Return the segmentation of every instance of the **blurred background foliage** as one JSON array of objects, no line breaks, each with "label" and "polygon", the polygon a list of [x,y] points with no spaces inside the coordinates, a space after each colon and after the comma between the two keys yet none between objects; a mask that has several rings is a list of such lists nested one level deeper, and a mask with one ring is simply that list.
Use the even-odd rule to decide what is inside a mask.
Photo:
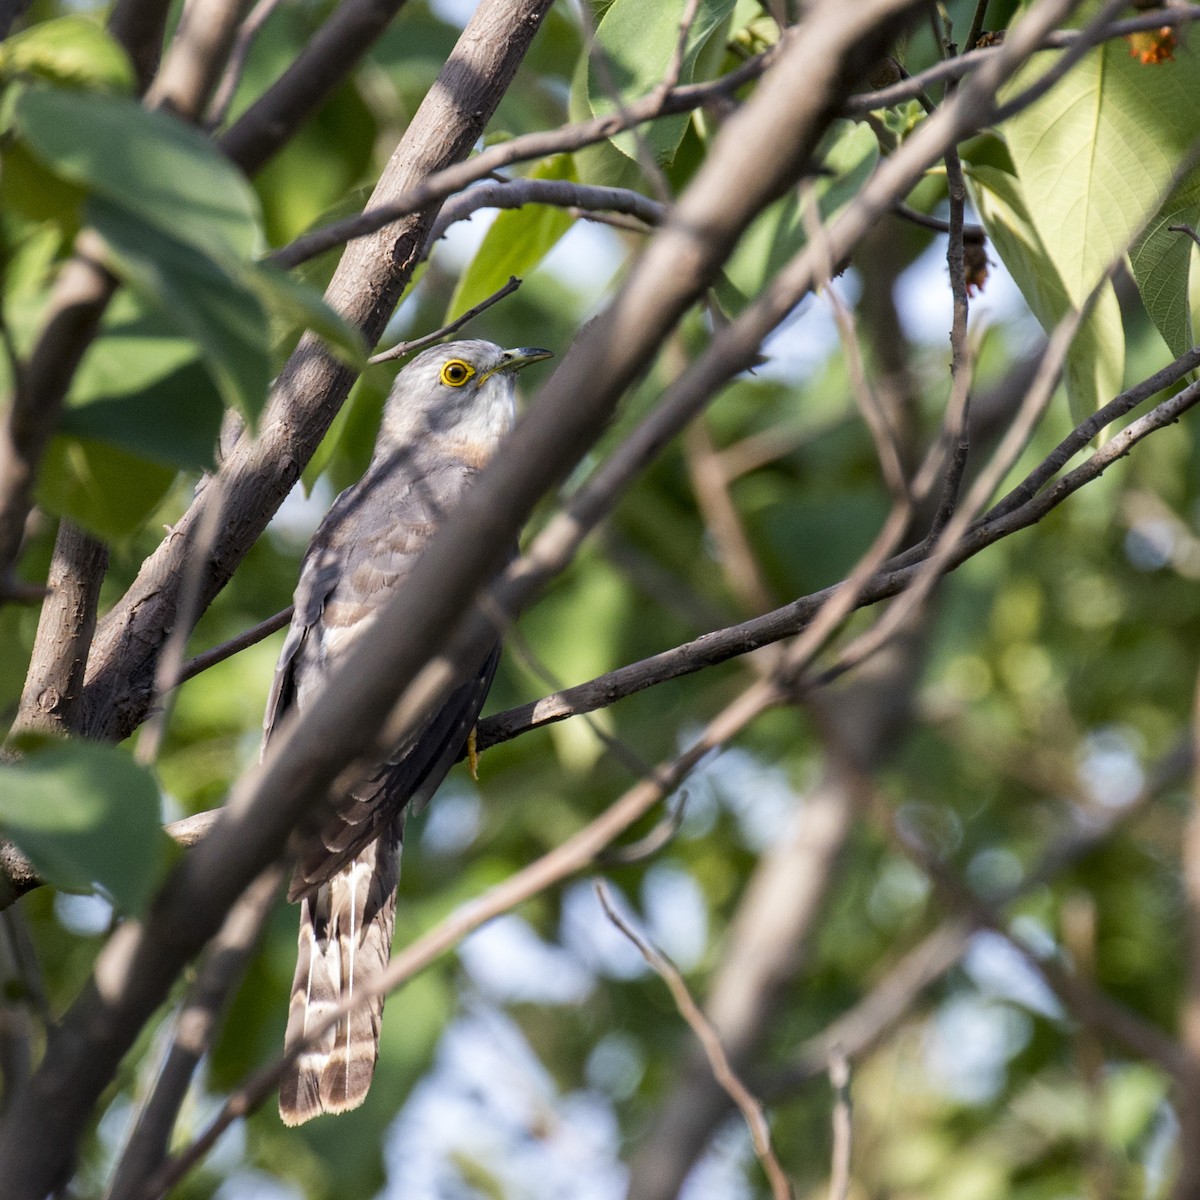
[{"label": "blurred background foliage", "polygon": [[[856,813],[812,940],[748,1076],[760,1084],[795,1060],[803,1044],[866,994],[953,910],[895,835],[896,824],[917,829],[970,885],[986,895],[1017,884],[1061,833],[1129,805],[1188,734],[1200,633],[1200,464],[1191,420],[1160,433],[1033,529],[1004,540],[948,577],[921,623],[893,745],[873,763],[872,796]],[[542,896],[482,931],[388,1001],[377,1081],[361,1111],[286,1131],[270,1106],[229,1133],[180,1196],[608,1197],[622,1194],[622,1163],[642,1145],[693,1041],[660,982],[604,920],[587,880]],[[1177,1126],[1165,1075],[1079,1025],[1003,936],[978,932],[960,962],[928,987],[854,1068],[854,1194],[953,1200],[1166,1194]],[[889,505],[824,298],[810,298],[767,345],[768,362],[719,396],[703,423],[772,605],[839,581],[869,544]],[[673,444],[632,488],[601,533],[521,623],[488,702],[493,712],[582,681],[751,614],[696,495],[696,447]],[[680,832],[651,859],[603,872],[703,998],[762,855],[787,838],[826,770],[830,708],[801,706],[765,717],[686,783]],[[459,766],[432,807],[409,824],[396,937],[401,944],[578,829],[634,780],[628,765],[581,719],[527,735],[484,754],[477,783]],[[1179,855],[1187,783],[1176,772],[1137,816],[1072,867],[1026,892],[1005,914],[1009,929],[1040,953],[1060,957],[1161,1029],[1175,1029],[1187,953]],[[358,206],[450,50],[470,5],[411,1],[360,67],[253,182],[266,246]],[[160,392],[123,433],[69,422],[47,464],[43,499],[20,568],[31,583],[45,579],[58,511],[95,516],[94,495],[72,502],[67,484],[84,474],[113,504],[98,524],[113,548],[102,608],[117,598],[191,497],[222,403],[201,372],[168,403]],[[935,431],[949,393],[945,238],[892,217],[862,247],[835,287],[856,313],[871,375],[893,391],[916,445]],[[470,335],[564,350],[642,246],[643,235],[528,208],[501,218],[520,292],[476,322]],[[192,651],[218,644],[288,604],[305,542],[334,494],[363,471],[394,366],[367,367],[299,490],[198,625]],[[261,714],[281,633],[198,676],[181,688],[157,768],[168,818],[215,807],[257,755]],[[295,914],[280,903],[181,1124],[193,1136],[227,1090],[280,1049],[294,954]],[[43,171],[38,195],[10,138],[4,163],[5,318],[20,346],[32,334],[51,270],[66,250],[81,200]],[[557,125],[602,103],[577,9],[556,4],[492,125],[492,139]],[[740,660],[628,697],[592,720],[647,764],[668,756],[753,677],[749,663]],[[79,989],[112,915],[104,900],[40,890],[23,901],[52,1013]],[[528,171],[678,193],[702,160],[720,115],[702,111],[654,134],[661,178],[649,181],[625,144],[601,146]],[[480,214],[440,242],[389,329],[389,340],[421,335],[489,289],[477,250],[490,217]],[[820,1193],[829,1174],[831,1091],[821,1075],[769,1092],[775,1144],[800,1196]],[[1043,335],[991,246],[991,275],[978,294],[976,392],[996,392]],[[125,302],[88,358],[74,412],[187,368],[195,353],[148,362],[149,349],[112,344],[130,324],[164,347],[153,306]],[[289,63],[332,9],[325,0],[285,0],[255,40],[230,120]],[[904,107],[834,129],[827,215],[850,198],[897,129],[921,118]],[[98,1193],[137,1098],[149,1085],[169,1017],[128,1059],[89,1149],[83,1183]],[[728,268],[723,307],[757,293],[803,235],[789,200],[765,216]],[[703,6],[712,26],[687,68],[708,78],[774,35],[762,7],[745,0]],[[688,1197],[766,1195],[741,1122],[727,1119],[687,1183]],[[591,461],[610,451],[706,338],[710,316],[695,314],[634,393]],[[1130,279],[1116,280],[1126,384],[1172,357]],[[0,608],[0,703],[14,712],[38,613]],[[1060,394],[1013,477],[1051,448],[1073,423]],[[913,73],[942,53],[923,25],[897,53]],[[70,14],[102,18],[87,4],[35,0],[24,29]],[[628,39],[631,3],[591,6],[587,19]],[[930,177],[909,203],[944,215],[945,179]],[[957,0],[940,6],[964,37],[976,4]],[[654,57],[629,66],[632,96],[654,80]],[[273,311],[276,365],[297,334]],[[332,254],[301,272],[319,288],[334,266]],[[987,27],[1003,28],[1016,6],[994,2]]]}]

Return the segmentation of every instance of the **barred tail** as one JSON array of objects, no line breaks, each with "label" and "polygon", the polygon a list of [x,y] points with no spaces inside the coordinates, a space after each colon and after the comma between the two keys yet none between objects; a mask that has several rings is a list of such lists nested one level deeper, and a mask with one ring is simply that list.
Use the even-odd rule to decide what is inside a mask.
[{"label": "barred tail", "polygon": [[[400,848],[389,829],[327,882],[302,900],[297,961],[285,1038],[285,1051],[291,1049],[346,999],[350,999],[387,965],[393,933]],[[348,1018],[342,1018],[290,1063],[280,1083],[279,1103],[281,1119],[288,1125],[299,1125],[320,1114],[348,1111],[363,1103],[375,1069],[384,1000],[382,996],[356,1003]]]}]

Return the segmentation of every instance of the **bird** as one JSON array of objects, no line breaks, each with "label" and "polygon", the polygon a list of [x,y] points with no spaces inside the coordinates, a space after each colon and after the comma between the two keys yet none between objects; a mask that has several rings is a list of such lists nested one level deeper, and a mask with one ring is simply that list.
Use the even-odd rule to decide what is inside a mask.
[{"label": "bird", "polygon": [[[552,354],[538,347],[506,349],[484,340],[461,340],[427,348],[399,372],[388,394],[372,459],[362,478],[337,497],[309,544],[302,561],[292,617],[276,667],[264,717],[263,753],[286,714],[304,710],[414,565],[419,554],[516,423],[516,372]],[[500,658],[498,640],[472,672],[463,676],[440,709],[322,817],[317,832],[301,839],[287,896],[300,905],[298,951],[285,1035],[285,1054],[358,987],[385,967],[390,954],[405,817],[429,801],[469,739]],[[348,1111],[363,1103],[377,1063],[383,997],[366,1000],[291,1060],[280,1083],[279,1108],[284,1124],[299,1125],[320,1114]]]}]

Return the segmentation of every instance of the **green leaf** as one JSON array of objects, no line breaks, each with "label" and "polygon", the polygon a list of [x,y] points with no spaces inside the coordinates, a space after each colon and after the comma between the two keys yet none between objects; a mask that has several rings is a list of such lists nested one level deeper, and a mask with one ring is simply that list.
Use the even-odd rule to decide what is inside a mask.
[{"label": "green leaf", "polygon": [[206,367],[196,359],[134,391],[96,397],[85,403],[68,407],[60,423],[61,432],[127,450],[158,464],[186,469],[210,469],[214,464],[214,452],[224,410]]},{"label": "green leaf", "polygon": [[147,311],[126,288],[118,293],[106,312],[102,332],[89,349],[73,380],[60,428],[65,433],[105,443],[166,466],[203,470],[213,465],[214,449],[225,407],[192,341],[178,334],[172,323],[159,313]]},{"label": "green leaf", "polygon": [[1200,226],[1200,168],[1192,171],[1171,194],[1133,247],[1130,256],[1132,271],[1147,310],[1172,353],[1179,357],[1195,343],[1189,299],[1189,279],[1194,244],[1188,235],[1170,231],[1170,225]]},{"label": "green leaf", "polygon": [[[1075,306],[1029,215],[1018,179],[995,167],[969,166],[967,171],[972,198],[992,244],[1019,287],[1032,312],[1048,332]],[[1063,375],[1071,413],[1076,422],[1086,418],[1120,391],[1124,366],[1124,336],[1119,307],[1111,284],[1106,284],[1091,312],[1081,326],[1068,353]]]},{"label": "green leaf", "polygon": [[332,351],[348,365],[360,370],[366,363],[367,349],[362,331],[346,320],[325,302],[321,292],[309,284],[265,264],[252,264],[246,268],[242,277],[280,324],[293,331],[308,329],[326,341]]},{"label": "green leaf", "polygon": [[[731,315],[738,313],[804,244],[807,238],[798,198],[793,194],[773,203],[752,223],[726,264],[717,292],[722,308]],[[837,215],[856,194],[874,169],[879,157],[878,141],[869,126],[848,121],[836,121],[826,136],[818,155],[827,174],[822,174],[813,184],[822,221],[828,221]]]},{"label": "green leaf", "polygon": [[175,478],[176,470],[153,463],[110,445],[88,439],[59,435],[52,439],[42,463],[37,486],[38,503],[49,512],[68,517],[106,541],[122,541],[138,530],[159,505]]},{"label": "green leaf", "polygon": [[86,194],[80,187],[58,175],[46,166],[20,142],[9,141],[0,156],[0,202],[6,211],[17,212],[34,221],[53,220],[63,231],[64,240],[72,240],[80,225],[82,205]]},{"label": "green leaf", "polygon": [[0,76],[36,75],[67,86],[132,94],[135,80],[133,68],[125,51],[98,23],[88,17],[73,15],[42,22],[11,37],[0,46]]},{"label": "green leaf", "polygon": [[153,227],[119,206],[93,196],[87,206],[87,217],[112,249],[117,273],[180,332],[194,340],[225,404],[236,406],[253,422],[265,402],[271,374],[269,320],[256,294],[215,260],[189,244]]},{"label": "green leaf", "polygon": [[[530,204],[522,208],[501,211],[490,227],[472,261],[460,277],[448,307],[445,319],[448,323],[502,287],[511,276],[522,278],[536,267],[573,224],[574,219],[562,209],[551,205]],[[536,179],[575,180],[571,156],[559,155],[538,163],[529,176]]]},{"label": "green leaf", "polygon": [[[1200,134],[1200,58],[1194,48],[1179,46],[1175,60],[1147,67],[1131,57],[1123,40],[1116,39],[1090,53],[1040,100],[1005,123],[1004,130],[1032,224],[1058,270],[1062,284],[1074,305],[1081,305],[1108,266],[1130,244],[1163,203],[1176,172]],[[1043,73],[1047,63],[1041,57],[1005,91],[1009,98]]]},{"label": "green leaf", "polygon": [[[645,95],[661,84],[675,55],[686,0],[660,0],[655,4],[639,0],[613,0],[596,29],[596,46],[588,65],[588,100],[593,115],[600,116],[616,111],[619,102],[627,103]],[[732,13],[736,0],[701,0],[687,38],[679,83],[691,82],[700,50]],[[691,116],[683,114],[644,125],[637,133],[658,162],[670,161],[679,144]],[[610,140],[631,159],[637,159],[637,140],[631,130]]]},{"label": "green leaf", "polygon": [[67,891],[89,891],[97,885],[125,912],[139,913],[147,906],[170,853],[170,841],[160,827],[158,788],[152,775],[117,748],[90,742],[70,742],[44,749],[15,764],[0,767],[0,825],[54,886]]},{"label": "green leaf", "polygon": [[204,135],[165,113],[149,111],[125,98],[42,87],[26,87],[15,100],[14,115],[18,133],[30,150],[55,172],[178,241],[188,243],[207,254],[245,259],[258,251],[260,242],[258,202],[247,180]]}]

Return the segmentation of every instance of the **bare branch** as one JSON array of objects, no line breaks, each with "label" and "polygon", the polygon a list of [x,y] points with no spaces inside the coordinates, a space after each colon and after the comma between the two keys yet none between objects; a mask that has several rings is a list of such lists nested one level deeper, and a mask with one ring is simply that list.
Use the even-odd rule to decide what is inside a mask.
[{"label": "bare branch", "polygon": [[105,1200],[144,1200],[150,1180],[166,1159],[176,1118],[202,1056],[209,1051],[219,1021],[257,943],[285,874],[279,866],[270,868],[252,884],[233,908],[213,941],[178,1014],[171,1044],[154,1086],[141,1105],[114,1172]]},{"label": "bare branch", "polygon": [[685,61],[688,39],[699,10],[699,0],[686,0],[681,20],[675,49],[660,87],[664,94],[670,91],[678,84]]},{"label": "bare branch", "polygon": [[[950,232],[950,223],[940,218],[918,211],[903,203],[897,203],[892,210],[896,215],[911,223],[932,231],[945,234]],[[986,234],[982,226],[964,223],[962,229],[962,234],[965,241],[981,245],[986,241]]]},{"label": "bare branch", "polygon": [[256,644],[288,624],[295,608],[289,605],[241,634],[209,650],[197,655],[182,666],[172,686],[178,686],[213,666]]},{"label": "bare branch", "polygon": [[219,475],[207,483],[208,500],[202,520],[189,530],[190,540],[185,549],[183,574],[175,620],[165,640],[156,665],[149,717],[141,730],[135,754],[136,761],[144,765],[152,764],[156,760],[166,729],[174,697],[174,682],[180,675],[190,633],[199,615],[204,568],[225,516],[225,480]]},{"label": "bare branch", "polygon": [[757,613],[771,609],[773,600],[728,489],[728,484],[709,431],[702,417],[687,427],[684,437],[684,454],[696,500],[716,545],[727,583],[744,612]]},{"label": "bare branch", "polygon": [[190,123],[197,123],[219,79],[250,0],[188,0],[158,73],[146,93],[146,106],[171,111]]},{"label": "bare branch", "polygon": [[830,1051],[829,1076],[834,1095],[832,1122],[833,1141],[829,1195],[831,1200],[845,1200],[849,1192],[853,1126],[850,1093],[850,1069],[846,1055],[839,1046]]},{"label": "bare branch", "polygon": [[49,592],[43,603],[33,650],[12,732],[32,731],[65,734],[75,731],[88,655],[95,626],[99,593],[108,559],[107,547],[65,518],[60,523],[47,579]]},{"label": "bare branch", "polygon": [[1195,1194],[1200,1184],[1200,1146],[1195,1139],[1200,1126],[1200,771],[1195,762],[1200,745],[1200,677],[1196,686],[1191,735],[1191,749],[1193,757],[1192,805],[1185,828],[1182,850],[1183,890],[1187,905],[1187,985],[1180,1017],[1180,1039],[1187,1056],[1188,1068],[1181,1079],[1179,1111],[1180,1126],[1179,1143],[1180,1163],[1174,1194],[1181,1199]]},{"label": "bare branch", "polygon": [[72,376],[99,325],[100,318],[116,286],[116,280],[100,265],[104,249],[95,235],[85,230],[76,241],[76,255],[62,267],[52,290],[42,331],[0,426],[0,577],[8,577],[20,551],[26,519],[30,510],[37,471],[48,442],[57,427],[61,408]]},{"label": "bare branch", "polygon": [[280,0],[257,0],[237,31],[225,68],[207,111],[204,123],[206,129],[211,130],[223,123],[241,80],[254,42],[258,34],[279,5]]},{"label": "bare branch", "polygon": [[963,50],[969,52],[975,48],[984,29],[989,4],[989,0],[977,0],[976,6],[969,29],[967,37],[964,43]]},{"label": "bare branch", "polygon": [[517,209],[529,204],[540,204],[591,212],[615,212],[630,215],[649,226],[658,226],[665,217],[666,206],[631,189],[582,184],[564,180],[515,179],[481,183],[447,201],[430,235],[430,247],[443,236],[450,226],[469,217],[481,208]]},{"label": "bare branch", "polygon": [[282,268],[294,267],[336,246],[367,235],[409,213],[446,198],[510,165],[572,151],[603,141],[634,125],[675,113],[692,111],[719,95],[731,94],[743,85],[760,77],[774,60],[776,50],[757,57],[715,81],[678,87],[663,98],[655,93],[627,105],[623,114],[615,113],[551,131],[536,131],[487,148],[465,162],[432,174],[418,186],[371,211],[307,233],[271,256],[271,261]]},{"label": "bare branch", "polygon": [[482,313],[513,293],[521,286],[522,280],[511,275],[507,283],[450,323],[433,332],[413,340],[399,343],[385,351],[373,355],[368,361],[373,365],[397,359],[415,351],[436,343],[446,336],[457,331]]},{"label": "bare branch", "polygon": [[[970,49],[956,57],[941,61],[925,71],[886,88],[852,97],[843,107],[843,115],[859,116],[915,98],[922,92],[939,84],[961,79],[980,69],[1002,49],[1002,44],[978,49]],[[1169,26],[1175,28],[1200,20],[1200,4],[1173,4],[1123,20],[1107,22],[1103,28],[1088,32],[1077,30],[1059,30],[1047,33],[1037,50],[1068,50],[1086,40],[1087,48],[1106,40],[1113,40],[1130,34]]]},{"label": "bare branch", "polygon": [[337,86],[343,82],[403,6],[405,0],[343,0],[279,78],[236,122],[219,140],[220,147],[248,174],[255,174],[288,141],[303,122],[320,107]]},{"label": "bare branch", "polygon": [[792,1200],[792,1189],[771,1145],[769,1126],[760,1103],[734,1071],[718,1034],[694,1000],[677,968],[616,912],[607,889],[601,880],[595,883],[596,894],[607,917],[637,948],[649,965],[666,983],[678,1010],[701,1044],[715,1078],[741,1112],[749,1130],[756,1155],[768,1179],[774,1200]]}]

